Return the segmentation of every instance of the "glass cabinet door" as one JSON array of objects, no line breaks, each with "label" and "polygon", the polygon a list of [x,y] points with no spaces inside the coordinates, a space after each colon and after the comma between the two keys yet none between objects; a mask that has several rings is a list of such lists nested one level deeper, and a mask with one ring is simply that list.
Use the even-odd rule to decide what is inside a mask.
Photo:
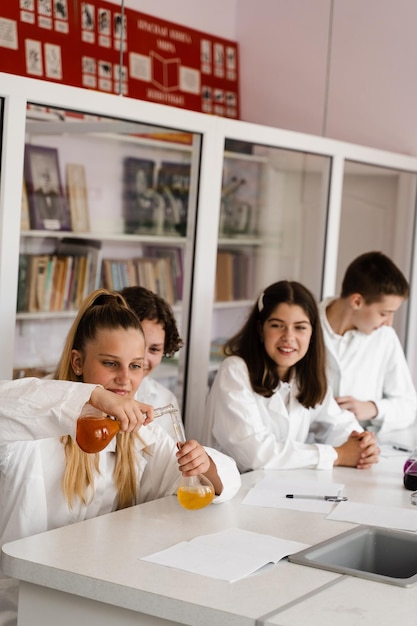
[{"label": "glass cabinet door", "polygon": [[[344,273],[349,263],[362,253],[372,251],[381,251],[394,261],[410,282],[413,247],[416,190],[417,178],[416,173],[345,160],[337,262],[336,293],[339,294]],[[406,326],[408,302],[404,302],[394,318],[394,325],[404,346],[406,342]]]},{"label": "glass cabinet door", "polygon": [[[59,357],[67,332],[84,297],[94,288],[103,287],[118,291],[127,286],[141,285],[159,294],[173,307],[181,335],[186,337],[193,262],[197,188],[201,142],[198,134],[143,124],[132,120],[104,117],[85,112],[28,105],[26,124],[16,330],[14,365],[14,377],[32,374],[41,376],[52,372]],[[179,387],[182,358],[180,353],[177,358],[167,359],[155,373],[175,392],[181,404],[182,391]]]},{"label": "glass cabinet door", "polygon": [[320,299],[326,232],[326,225],[331,158],[324,156],[303,152],[251,144],[245,144],[226,141],[226,150],[224,156],[217,257],[214,305],[211,339],[210,380],[215,375],[225,340],[232,336],[243,323],[253,303],[264,288],[277,281],[285,279],[300,281]]}]

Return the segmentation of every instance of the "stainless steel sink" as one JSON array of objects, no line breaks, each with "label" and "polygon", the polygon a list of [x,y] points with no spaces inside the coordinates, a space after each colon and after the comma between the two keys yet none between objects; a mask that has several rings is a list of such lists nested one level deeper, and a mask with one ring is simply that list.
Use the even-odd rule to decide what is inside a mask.
[{"label": "stainless steel sink", "polygon": [[360,526],[354,529],[303,550],[288,557],[291,562],[359,577],[409,588],[417,583],[417,534],[367,526]]}]

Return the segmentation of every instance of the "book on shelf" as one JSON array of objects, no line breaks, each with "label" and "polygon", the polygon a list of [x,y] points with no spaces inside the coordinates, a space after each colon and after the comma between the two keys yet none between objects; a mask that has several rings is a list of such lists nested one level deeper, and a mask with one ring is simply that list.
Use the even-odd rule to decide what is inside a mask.
[{"label": "book on shelf", "polygon": [[86,295],[95,289],[90,289],[91,285],[88,266],[88,256],[84,255],[80,255],[78,259],[76,288],[73,289],[70,295],[70,299],[72,303],[72,307],[75,309],[78,309]]},{"label": "book on shelf", "polygon": [[170,257],[164,257],[160,258],[147,256],[130,259],[103,259],[103,287],[112,290],[119,291],[126,287],[140,285],[156,293],[165,299],[171,304],[175,304],[175,291],[173,281],[172,263]]},{"label": "book on shelf", "polygon": [[17,311],[37,313],[46,312],[55,312],[69,310],[77,310],[87,294],[99,287],[101,272],[101,243],[94,240],[82,240],[80,245],[69,237],[70,241],[62,240],[58,245],[54,254],[21,254],[19,258],[19,265]]},{"label": "book on shelf", "polygon": [[21,216],[20,227],[22,231],[30,230],[30,225],[29,208],[27,192],[26,185],[25,181],[23,179],[22,188],[21,211]]},{"label": "book on shelf", "polygon": [[49,307],[49,310],[54,312],[63,310],[65,292],[65,288],[68,265],[68,257],[60,256],[56,256],[56,261],[52,281],[52,290],[51,299]]},{"label": "book on shelf", "polygon": [[32,255],[30,259],[29,283],[28,308],[28,312],[46,312],[51,310],[51,305],[53,294],[56,257],[52,255]]},{"label": "book on shelf", "polygon": [[87,186],[85,170],[84,166],[80,164],[67,164],[66,169],[66,185],[68,202],[71,216],[71,221],[72,231],[77,232],[88,232],[90,228]]},{"label": "book on shelf", "polygon": [[233,300],[233,253],[227,252],[218,252],[217,256],[215,290],[215,301],[229,301]]},{"label": "book on shelf", "polygon": [[170,268],[173,291],[174,289],[173,298],[174,302],[182,301],[183,291],[184,258],[183,260],[184,253],[182,248],[174,247],[170,247],[144,246],[144,255],[148,257],[163,258],[170,258]]},{"label": "book on shelf", "polygon": [[53,291],[53,279],[55,270],[56,260],[56,255],[50,255],[48,262],[47,273],[45,287],[45,292],[43,300],[43,311],[49,311],[50,309]]},{"label": "book on shelf", "polygon": [[215,301],[224,302],[244,299],[248,299],[248,287],[249,259],[248,255],[239,251],[218,251],[217,256],[215,288]]},{"label": "book on shelf", "polygon": [[92,291],[100,287],[101,281],[102,245],[99,239],[70,237],[64,237],[57,243],[56,252],[57,255],[70,255],[76,257],[86,257],[86,265],[85,269],[87,280],[84,291],[84,296]]},{"label": "book on shelf", "polygon": [[28,254],[21,253],[19,256],[18,283],[17,298],[17,312],[22,312],[27,311],[28,305],[28,294],[29,272],[29,261],[30,259]]}]

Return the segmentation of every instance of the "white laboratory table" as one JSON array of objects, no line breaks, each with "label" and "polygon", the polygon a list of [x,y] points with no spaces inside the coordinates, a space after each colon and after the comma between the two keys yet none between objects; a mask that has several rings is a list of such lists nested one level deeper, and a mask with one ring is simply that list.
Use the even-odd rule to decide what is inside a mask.
[{"label": "white laboratory table", "polygon": [[[185,511],[173,496],[3,545],[1,564],[3,571],[21,581],[18,626],[73,625],[77,623],[93,626],[133,625],[164,626],[179,624],[202,626],[320,625],[330,623],[372,626],[415,625],[417,618],[417,588],[402,588],[290,563],[285,559],[237,582],[230,583],[143,561],[139,558],[196,536],[235,527],[311,544],[317,543],[353,528],[354,524],[327,520],[323,514],[243,505],[241,501],[250,487],[263,476],[263,472],[253,472],[243,476],[243,487],[232,501],[197,511]],[[296,470],[275,472],[277,477],[292,480],[305,477],[319,481],[345,483],[345,495],[354,501],[415,508],[410,504],[410,492],[402,488],[402,466],[406,455],[383,459],[370,470],[361,471],[348,468],[335,468],[331,471]]]}]

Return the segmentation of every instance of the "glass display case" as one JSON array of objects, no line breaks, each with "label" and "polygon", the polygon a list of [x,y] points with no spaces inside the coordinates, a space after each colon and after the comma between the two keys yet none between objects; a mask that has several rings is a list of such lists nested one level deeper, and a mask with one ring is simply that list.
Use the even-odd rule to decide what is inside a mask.
[{"label": "glass display case", "polygon": [[[211,373],[216,371],[216,361],[222,357],[222,343],[233,334],[244,321],[250,308],[262,290],[270,284],[283,279],[296,280],[309,286],[316,296],[320,297],[323,271],[326,225],[331,158],[302,151],[294,151],[254,144],[244,144],[245,152],[227,150],[224,154],[224,161],[217,249],[214,306],[211,339]],[[234,146],[233,142],[226,139],[226,145]]]},{"label": "glass display case", "polygon": [[[118,291],[128,286],[141,285],[160,295],[172,306],[181,335],[186,336],[189,316],[194,253],[201,138],[200,134],[125,117],[114,108],[116,115],[109,116],[79,100],[64,108],[51,105],[47,99],[34,102],[28,95],[24,121],[23,168],[15,171],[15,185],[20,180],[21,199],[20,208],[16,309],[12,370],[8,375],[15,377],[48,375],[55,369],[67,332],[84,297],[94,289],[101,287]],[[174,358],[166,359],[154,374],[176,394],[181,405],[183,391],[179,383],[185,378],[178,372],[183,366],[180,351]]]},{"label": "glass display case", "polygon": [[[196,182],[198,178],[199,142],[198,136],[185,132],[181,133],[119,118],[102,117],[89,113],[35,106],[28,102],[25,145],[14,368],[14,376],[47,374],[54,369],[61,351],[63,340],[82,300],[93,289],[100,287],[118,291],[128,286],[141,285],[159,294],[173,307],[180,328],[184,331],[182,316],[183,302],[189,298],[196,202]],[[168,377],[168,383],[177,394],[177,375],[169,360],[155,375]]]},{"label": "glass display case", "polygon": [[53,369],[81,297],[100,284],[115,290],[139,282],[162,294],[172,305],[184,344],[177,357],[158,368],[158,374],[178,396],[188,437],[200,438],[207,392],[222,355],[222,345],[242,324],[253,302],[267,285],[284,278],[304,282],[318,299],[338,293],[341,275],[348,261],[361,252],[378,247],[394,258],[411,283],[411,296],[398,328],[415,379],[417,370],[417,330],[413,321],[417,312],[417,265],[414,235],[417,159],[326,139],[106,94],[0,73],[1,154],[0,171],[0,315],[1,379],[28,374],[42,375]]},{"label": "glass display case", "polygon": [[[417,177],[415,172],[379,166],[346,160],[344,171],[338,250],[336,282],[337,293],[340,293],[342,278],[347,265],[360,254],[372,250],[381,251],[393,260],[406,276],[410,278],[412,271],[412,264]],[[407,322],[409,303],[405,301],[395,316],[394,326],[404,346],[407,338]]]},{"label": "glass display case", "polygon": [[[207,223],[203,236],[197,235],[197,250],[215,258],[214,269],[205,267],[204,274],[197,263],[195,270],[195,285],[204,282],[204,290],[200,289],[198,300],[194,296],[190,343],[199,347],[190,351],[187,366],[193,373],[193,386],[187,393],[188,434],[198,439],[203,431],[204,407],[207,395],[223,355],[222,350],[225,341],[240,329],[260,292],[270,284],[282,279],[296,280],[306,285],[318,299],[339,294],[341,273],[355,256],[378,247],[394,259],[410,282],[412,294],[416,275],[413,242],[417,171],[415,158],[375,150],[361,146],[260,126],[224,120],[218,124],[216,149],[221,151],[221,160],[211,163],[220,180],[207,191],[206,204],[218,206],[218,218],[211,227]],[[398,315],[396,325],[415,379],[417,337],[410,317],[417,304],[413,295]],[[365,192],[369,203],[377,205],[382,198],[391,218],[384,221],[376,214],[360,219],[360,210],[351,222],[351,202]],[[385,246],[375,236],[376,228],[391,245]]]}]

